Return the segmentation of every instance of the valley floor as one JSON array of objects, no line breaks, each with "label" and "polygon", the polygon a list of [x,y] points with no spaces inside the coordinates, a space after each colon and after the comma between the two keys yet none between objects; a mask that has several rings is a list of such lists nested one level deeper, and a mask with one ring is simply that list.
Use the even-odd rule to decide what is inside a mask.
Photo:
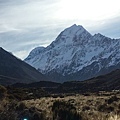
[{"label": "valley floor", "polygon": [[[20,90],[18,89],[13,89],[7,88],[0,86],[0,92],[1,90],[0,97],[0,120],[22,120],[26,119],[31,120],[120,120],[120,91],[118,90],[109,92],[101,91],[96,93],[92,93],[74,94],[76,93],[68,94],[53,94],[45,95],[41,96],[37,94],[36,97],[34,94],[35,90],[29,89],[30,93],[24,89],[20,88]],[[43,93],[42,89],[40,89],[38,93]],[[44,94],[48,94],[45,92],[44,90]],[[34,92],[32,94],[31,90],[32,91]]]}]

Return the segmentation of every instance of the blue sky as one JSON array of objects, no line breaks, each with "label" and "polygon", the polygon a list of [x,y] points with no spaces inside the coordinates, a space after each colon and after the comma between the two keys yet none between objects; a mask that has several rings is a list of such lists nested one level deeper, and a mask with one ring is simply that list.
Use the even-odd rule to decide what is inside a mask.
[{"label": "blue sky", "polygon": [[11,52],[18,57],[22,59],[24,59],[29,53],[32,49],[38,46],[45,46],[49,45],[52,41],[54,41],[58,34],[66,28],[74,24],[81,25],[87,29],[91,34],[100,33],[109,37],[114,38],[120,38],[120,6],[119,8],[120,1],[118,0],[33,0],[14,0],[16,1],[10,0],[0,0],[0,46],[7,50]]}]

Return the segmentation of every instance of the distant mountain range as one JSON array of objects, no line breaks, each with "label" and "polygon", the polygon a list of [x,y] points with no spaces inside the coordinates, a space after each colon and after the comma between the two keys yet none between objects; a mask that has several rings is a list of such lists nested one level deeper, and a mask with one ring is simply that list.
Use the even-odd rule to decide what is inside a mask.
[{"label": "distant mountain range", "polygon": [[54,81],[61,82],[77,80],[83,80],[87,79],[108,73],[116,69],[120,69],[120,39],[112,39],[102,35],[100,33],[93,35],[90,34],[86,29],[79,25],[74,25],[68,28],[67,28],[59,34],[55,41],[53,41],[50,45],[45,48],[46,47],[38,47],[32,50],[29,55],[24,61],[34,67],[47,77],[49,80]]},{"label": "distant mountain range", "polygon": [[116,69],[118,70],[112,71],[111,73],[104,75],[100,75],[102,76],[95,77],[91,79],[82,81],[74,81],[61,83],[57,83],[48,81],[42,81],[34,83],[27,84],[19,83],[12,85],[12,87],[27,88],[41,88],[41,86],[44,90],[49,92],[50,93],[81,93],[90,92],[107,91],[116,90],[120,90],[120,69]]},{"label": "distant mountain range", "polygon": [[13,84],[16,83],[26,83],[37,82],[41,80],[45,80],[46,79],[44,75],[39,72],[34,68],[21,60],[17,58],[10,53],[6,51],[2,48],[0,46],[0,84],[7,85]]}]

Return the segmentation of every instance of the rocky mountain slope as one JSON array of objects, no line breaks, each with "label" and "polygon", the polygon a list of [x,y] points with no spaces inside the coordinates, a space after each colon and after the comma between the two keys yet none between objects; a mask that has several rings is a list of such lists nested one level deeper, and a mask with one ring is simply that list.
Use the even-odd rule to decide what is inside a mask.
[{"label": "rocky mountain slope", "polygon": [[87,79],[110,72],[113,70],[120,68],[120,39],[112,39],[107,37],[100,34],[91,35],[86,29],[79,25],[74,25],[70,27],[61,32],[56,39],[56,40],[51,43],[48,47],[44,48],[45,47],[40,47],[36,48],[30,52],[29,56],[25,59],[25,63],[26,62],[34,67],[47,76],[50,80],[55,81],[61,82],[69,80],[83,80]]},{"label": "rocky mountain slope", "polygon": [[45,80],[45,79],[44,75],[37,71],[37,70],[26,63],[22,61],[19,59],[18,59],[10,53],[6,51],[2,48],[0,48],[0,84],[7,85],[20,82],[22,83],[26,83],[37,82],[41,80]]}]

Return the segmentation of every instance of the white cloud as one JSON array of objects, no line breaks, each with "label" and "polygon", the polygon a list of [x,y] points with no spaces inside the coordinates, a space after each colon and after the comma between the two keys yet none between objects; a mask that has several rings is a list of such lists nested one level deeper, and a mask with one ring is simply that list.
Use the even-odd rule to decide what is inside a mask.
[{"label": "white cloud", "polygon": [[[14,0],[0,0],[0,46],[1,46],[14,53],[22,58],[24,58],[25,54],[27,55],[30,50],[35,47],[41,45],[46,46],[52,42],[63,29],[70,26],[75,23],[81,25],[82,25],[89,31],[93,34],[97,32],[101,32],[102,34],[107,35],[111,37],[120,37],[119,32],[120,30],[118,26],[120,26],[120,13],[119,0],[65,0],[33,0],[23,0],[25,1],[18,0],[12,1]],[[18,51],[23,51],[21,52]]]},{"label": "white cloud", "polygon": [[117,12],[120,12],[120,8],[119,5],[120,1],[118,0],[113,0],[115,1],[111,0],[62,0],[60,4],[61,8],[58,12],[56,17],[59,19],[59,18],[64,19],[74,19],[87,20],[85,19],[90,20],[102,20],[108,18],[117,14],[120,14]]},{"label": "white cloud", "polygon": [[22,51],[18,51],[14,52],[14,55],[18,57],[19,58],[25,58],[26,56],[27,54],[28,56],[28,51],[26,50],[27,51],[24,50]]}]

